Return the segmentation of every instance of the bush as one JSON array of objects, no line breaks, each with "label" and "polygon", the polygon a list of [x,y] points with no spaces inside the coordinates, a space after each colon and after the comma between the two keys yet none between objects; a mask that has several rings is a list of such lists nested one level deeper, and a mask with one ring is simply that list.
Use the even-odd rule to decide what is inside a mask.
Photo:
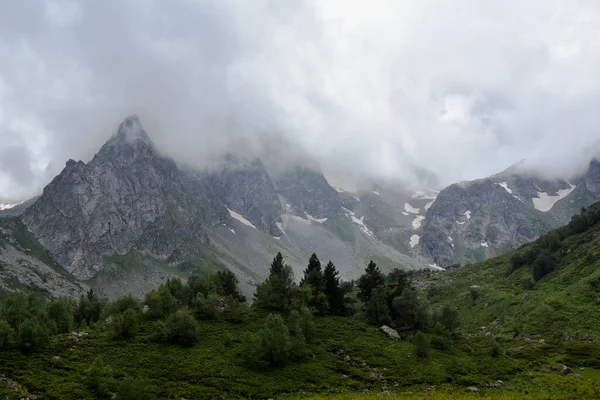
[{"label": "bush", "polygon": [[525,290],[530,290],[534,288],[535,284],[530,278],[529,278],[522,280],[522,288]]},{"label": "bush", "polygon": [[449,305],[445,305],[442,310],[440,314],[436,318],[437,322],[443,325],[448,332],[453,333],[460,327],[460,317],[457,310],[453,308],[453,307]]},{"label": "bush", "polygon": [[498,342],[494,341],[490,350],[491,355],[494,357],[498,357],[504,354],[504,351]]},{"label": "bush", "polygon": [[391,323],[391,319],[389,310],[386,298],[386,294],[383,287],[378,287],[373,290],[370,299],[366,302],[365,312],[368,322],[372,324],[384,324],[388,325]]},{"label": "bush", "polygon": [[14,337],[14,330],[6,320],[0,320],[0,349],[2,349],[7,348]]},{"label": "bush", "polygon": [[432,338],[431,342],[431,346],[436,349],[441,350],[447,350],[451,348],[453,342],[451,337],[450,336],[441,334],[443,335],[437,335]]},{"label": "bush", "polygon": [[122,296],[113,302],[109,303],[105,308],[103,313],[104,317],[117,314],[121,314],[130,309],[137,312],[141,312],[142,309],[140,300],[134,297],[130,294],[126,294],[128,295]]},{"label": "bush", "polygon": [[292,348],[292,342],[288,328],[279,314],[269,314],[264,327],[258,334],[251,334],[247,335],[241,348],[241,356],[248,365],[258,368],[263,368],[269,365],[282,366],[289,360]]},{"label": "bush", "polygon": [[219,295],[213,293],[206,295],[199,293],[198,294],[195,301],[195,307],[198,313],[202,318],[209,319],[216,319],[219,313],[220,299]]},{"label": "bush", "polygon": [[227,310],[225,314],[226,320],[231,322],[238,323],[246,322],[248,320],[250,312],[250,308],[247,303],[238,301],[235,297],[227,297]]},{"label": "bush", "polygon": [[470,298],[473,303],[474,303],[478,300],[479,296],[479,292],[477,288],[471,287],[470,290]]},{"label": "bush", "polygon": [[73,306],[70,300],[66,299],[50,299],[45,306],[45,312],[50,321],[51,321],[56,333],[66,333],[71,331],[74,323],[74,319]]},{"label": "bush", "polygon": [[20,347],[26,352],[33,352],[41,350],[46,347],[50,340],[50,333],[46,326],[37,319],[27,319],[20,325],[18,335]]},{"label": "bush", "polygon": [[426,336],[419,330],[414,337],[415,352],[419,358],[428,358],[430,355],[430,343]]},{"label": "bush", "polygon": [[129,338],[133,336],[137,332],[138,324],[138,314],[133,308],[129,308],[122,314],[114,316],[112,322],[113,335],[117,338]]},{"label": "bush", "polygon": [[149,383],[143,380],[127,378],[120,385],[118,390],[116,398],[119,400],[152,400],[156,398],[151,392]]},{"label": "bush", "polygon": [[85,373],[85,381],[87,386],[91,390],[100,398],[107,398],[111,397],[110,389],[114,382],[112,369],[104,364],[103,360],[99,355],[94,361],[90,367]]},{"label": "bush", "polygon": [[556,261],[553,256],[546,252],[542,252],[533,263],[531,267],[533,274],[534,281],[538,281],[545,276],[550,273],[555,269]]},{"label": "bush", "polygon": [[173,343],[188,346],[192,346],[196,344],[198,340],[198,336],[197,332],[198,328],[198,324],[191,314],[185,310],[178,310],[177,312],[169,316],[163,326],[162,335],[162,340],[169,343]]},{"label": "bush", "polygon": [[158,289],[150,292],[146,295],[145,303],[148,307],[148,317],[152,319],[163,319],[173,313],[177,310],[177,301],[166,286],[162,286]]}]

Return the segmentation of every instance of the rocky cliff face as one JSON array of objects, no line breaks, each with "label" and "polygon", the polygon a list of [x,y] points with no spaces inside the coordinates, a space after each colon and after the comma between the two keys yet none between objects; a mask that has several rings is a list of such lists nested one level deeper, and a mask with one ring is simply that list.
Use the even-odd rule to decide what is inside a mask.
[{"label": "rocky cliff face", "polygon": [[204,228],[229,221],[227,209],[205,183],[181,172],[173,161],[159,154],[143,129],[138,118],[134,116],[126,119],[120,126],[117,132],[88,164],[69,160],[64,169],[45,189],[41,197],[23,214],[23,220],[27,227],[50,252],[56,260],[79,279],[87,279],[103,268],[104,256],[134,249],[162,260],[180,261],[186,256],[179,251],[186,240],[191,237],[202,241],[206,237]]},{"label": "rocky cliff face", "polygon": [[289,209],[298,215],[306,215],[317,219],[332,218],[342,214],[342,202],[336,190],[331,187],[322,173],[314,171],[310,169],[301,167],[294,168],[274,175],[275,184],[277,191],[284,199]]},{"label": "rocky cliff face", "polygon": [[281,204],[273,182],[261,160],[246,161],[237,156],[227,155],[224,161],[223,167],[217,171],[210,174],[208,180],[210,186],[229,208],[242,215],[259,229],[273,236],[279,236],[281,232],[277,226],[280,216],[285,212]]}]

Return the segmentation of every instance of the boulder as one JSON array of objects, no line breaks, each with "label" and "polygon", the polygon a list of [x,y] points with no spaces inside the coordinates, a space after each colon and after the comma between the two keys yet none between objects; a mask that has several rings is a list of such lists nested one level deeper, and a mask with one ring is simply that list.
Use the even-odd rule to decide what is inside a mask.
[{"label": "boulder", "polygon": [[400,340],[400,337],[397,331],[393,329],[386,325],[384,325],[380,327],[380,330],[391,340]]}]

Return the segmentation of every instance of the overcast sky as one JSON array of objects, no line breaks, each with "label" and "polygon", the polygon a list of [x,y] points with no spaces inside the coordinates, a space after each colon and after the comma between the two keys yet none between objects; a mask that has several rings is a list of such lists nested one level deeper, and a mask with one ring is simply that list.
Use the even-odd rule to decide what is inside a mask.
[{"label": "overcast sky", "polygon": [[391,1],[308,0],[196,1],[161,0],[45,1],[0,1],[0,198],[17,198],[37,193],[61,169],[68,158],[89,160],[125,116],[138,113],[149,134],[162,149],[183,161],[200,163],[210,155],[239,143],[255,143],[280,136],[292,147],[312,154],[325,168],[415,182],[415,171],[427,167],[445,184],[490,175],[525,157],[546,170],[559,171],[577,164],[598,150],[600,119],[600,1],[501,0]]}]

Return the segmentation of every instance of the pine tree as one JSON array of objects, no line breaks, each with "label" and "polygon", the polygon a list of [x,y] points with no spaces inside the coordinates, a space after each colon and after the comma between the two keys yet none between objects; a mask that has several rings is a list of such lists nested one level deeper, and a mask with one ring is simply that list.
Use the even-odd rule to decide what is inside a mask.
[{"label": "pine tree", "polygon": [[283,311],[289,308],[292,300],[293,290],[293,272],[291,266],[283,264],[283,256],[279,252],[271,264],[269,277],[262,283],[258,285],[255,295],[256,305],[263,308],[279,311]]},{"label": "pine tree", "polygon": [[360,290],[359,298],[363,301],[368,301],[372,294],[374,289],[384,284],[384,277],[375,263],[371,260],[366,269],[365,274],[361,276],[359,280],[357,285]]},{"label": "pine tree", "polygon": [[324,270],[323,276],[325,285],[324,291],[328,301],[329,313],[333,315],[338,315],[343,311],[344,303],[344,293],[340,286],[339,273],[333,263],[329,261]]},{"label": "pine tree", "polygon": [[309,284],[312,288],[314,296],[324,291],[324,284],[323,275],[320,262],[316,254],[314,252],[311,256],[307,267],[304,271],[304,277],[300,280],[300,285]]},{"label": "pine tree", "polygon": [[276,256],[273,260],[271,264],[270,271],[270,275],[280,275],[282,272],[285,266],[281,252],[278,252]]}]

